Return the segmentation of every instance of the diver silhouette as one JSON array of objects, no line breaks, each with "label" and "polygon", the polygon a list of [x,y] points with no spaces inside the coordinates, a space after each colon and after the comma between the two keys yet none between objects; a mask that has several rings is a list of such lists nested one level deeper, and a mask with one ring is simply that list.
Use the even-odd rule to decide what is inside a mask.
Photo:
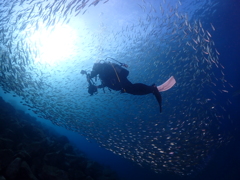
[{"label": "diver silhouette", "polygon": [[[128,93],[134,95],[144,95],[152,93],[155,97],[159,105],[160,111],[161,113],[162,111],[162,98],[160,92],[165,91],[171,88],[176,82],[173,76],[160,86],[157,86],[154,84],[150,86],[140,83],[136,83],[134,84],[130,82],[127,78],[129,71],[123,67],[127,67],[127,65],[120,62],[112,58],[113,60],[118,62],[119,64],[114,63],[105,61],[97,63],[94,63],[92,70],[90,74],[83,70],[82,69],[81,74],[85,74],[87,75],[87,79],[89,83],[88,91],[90,95],[97,93],[97,89],[100,88],[108,87],[110,90],[121,91],[121,93]],[[95,85],[94,80],[93,82],[92,78],[97,78],[97,75],[101,81],[101,85]]]}]

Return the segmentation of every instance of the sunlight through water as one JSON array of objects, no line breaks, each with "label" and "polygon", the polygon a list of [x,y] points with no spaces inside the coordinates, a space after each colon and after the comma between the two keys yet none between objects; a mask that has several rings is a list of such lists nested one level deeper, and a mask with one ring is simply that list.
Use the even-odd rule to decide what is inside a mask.
[{"label": "sunlight through water", "polygon": [[56,25],[54,29],[50,31],[43,26],[31,36],[31,40],[34,44],[34,42],[38,42],[39,55],[36,59],[35,62],[48,63],[49,65],[53,65],[56,63],[63,62],[61,61],[66,61],[70,55],[74,54],[74,50],[75,42],[77,35],[76,31],[68,25],[64,24],[65,25]]}]

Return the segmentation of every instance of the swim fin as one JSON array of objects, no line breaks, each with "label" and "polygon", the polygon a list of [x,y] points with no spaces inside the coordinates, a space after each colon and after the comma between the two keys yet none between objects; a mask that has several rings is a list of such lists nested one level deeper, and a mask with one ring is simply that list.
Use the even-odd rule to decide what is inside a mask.
[{"label": "swim fin", "polygon": [[162,84],[158,86],[152,85],[153,89],[152,91],[156,98],[158,102],[160,108],[160,112],[162,112],[162,98],[160,92],[166,91],[173,87],[175,85],[176,81],[174,77],[172,75],[167,81]]},{"label": "swim fin", "polygon": [[158,86],[157,87],[158,91],[161,92],[166,91],[173,87],[175,85],[176,81],[174,77],[172,75],[167,81],[162,84]]},{"label": "swim fin", "polygon": [[154,95],[158,102],[160,108],[160,112],[162,112],[162,98],[160,92],[158,90],[157,86],[153,85],[152,86],[153,90],[152,91]]}]

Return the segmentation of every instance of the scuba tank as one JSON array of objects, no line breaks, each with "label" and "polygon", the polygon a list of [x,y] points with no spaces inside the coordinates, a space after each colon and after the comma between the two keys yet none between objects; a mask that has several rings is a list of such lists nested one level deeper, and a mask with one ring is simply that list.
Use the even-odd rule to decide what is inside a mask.
[{"label": "scuba tank", "polygon": [[[129,75],[129,71],[126,69],[125,68],[127,68],[128,66],[127,64],[123,63],[122,63],[118,61],[113,58],[109,57],[108,56],[105,60],[109,59],[108,58],[113,60],[118,63],[120,64],[118,65],[119,64],[109,62],[114,69],[120,78],[121,77],[127,77]],[[124,69],[123,67],[125,67]]]}]

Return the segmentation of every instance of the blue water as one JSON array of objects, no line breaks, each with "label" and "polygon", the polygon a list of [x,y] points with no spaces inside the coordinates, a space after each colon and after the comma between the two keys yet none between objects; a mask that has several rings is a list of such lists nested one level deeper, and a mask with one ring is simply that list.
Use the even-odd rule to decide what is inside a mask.
[{"label": "blue water", "polygon": [[[186,179],[208,179],[237,180],[240,175],[239,134],[240,84],[239,59],[240,35],[239,12],[240,2],[235,0],[225,1],[193,1],[187,0],[179,2],[175,1],[138,1],[123,1],[119,2],[112,0],[106,3],[100,3],[87,9],[86,13],[77,16],[69,15],[70,20],[69,25],[73,29],[72,34],[74,41],[65,41],[71,48],[59,46],[57,52],[75,50],[69,54],[62,54],[54,60],[54,55],[49,63],[43,59],[51,55],[43,51],[43,56],[38,55],[31,66],[37,69],[31,69],[26,66],[27,71],[32,73],[33,80],[37,82],[42,81],[47,84],[37,91],[40,95],[33,95],[34,88],[28,79],[20,78],[28,83],[29,88],[23,88],[24,93],[18,93],[17,84],[9,85],[10,80],[1,78],[1,87],[12,92],[6,94],[2,91],[0,95],[7,101],[14,105],[17,109],[21,109],[35,117],[40,121],[68,137],[78,148],[86,153],[89,158],[111,167],[123,179],[129,180]],[[163,94],[163,114],[159,115],[157,104],[153,96],[134,96],[106,91],[106,94],[101,91],[95,96],[91,97],[87,94],[87,83],[84,77],[79,74],[81,69],[91,70],[92,64],[97,60],[104,59],[109,56],[128,64],[130,73],[129,79],[134,82],[140,82],[148,84],[157,83],[163,83],[169,76],[174,75],[177,81],[176,86]],[[184,35],[180,28],[186,17],[186,13],[188,17],[188,23],[199,28],[199,20],[206,31],[211,32],[211,37],[207,35],[199,38],[209,37],[215,44],[210,46],[213,57],[218,57],[222,66],[212,63],[209,70],[206,63],[195,65],[194,54],[200,59],[208,56],[201,51],[197,52],[185,43],[190,42],[195,45],[192,39],[197,40],[197,32],[188,32],[186,39],[182,39]],[[36,113],[20,103],[22,96],[28,95],[36,100],[28,100]],[[183,14],[185,18],[181,20],[173,16],[177,20],[167,19],[175,11]],[[148,162],[147,151],[153,154],[157,167]],[[143,168],[138,165],[136,160],[139,152],[145,153],[141,157]],[[64,39],[65,31],[59,33],[55,41]],[[214,86],[210,81],[200,86],[203,81],[208,78],[209,73]],[[162,150],[156,150],[150,145],[154,143]],[[194,162],[195,157],[203,155],[199,161]],[[178,145],[168,149],[171,142]],[[124,159],[124,155],[115,155],[124,152],[128,152]],[[188,164],[192,166],[187,170],[183,170]],[[160,3],[167,16],[160,10]],[[176,29],[179,36],[175,36],[174,31]],[[155,17],[160,17],[157,24]],[[150,141],[157,136],[158,140]],[[129,159],[135,157],[135,162]],[[180,8],[175,9],[177,3]],[[156,29],[158,33],[150,31]],[[194,125],[193,121],[197,121],[197,125]],[[9,29],[6,34],[11,34]],[[78,36],[73,36],[76,31]],[[200,69],[200,74],[195,73]],[[157,10],[156,14],[152,6]],[[215,31],[210,25],[214,25]],[[196,44],[196,48],[202,48]],[[35,74],[43,74],[42,77]],[[17,93],[17,97],[11,96]],[[137,141],[131,141],[136,137]],[[126,150],[120,150],[122,146]],[[177,28],[173,27],[176,22]],[[220,55],[215,52],[216,48]],[[170,134],[175,131],[176,135]],[[15,30],[13,34],[18,34]],[[206,136],[202,135],[206,131]],[[188,139],[191,143],[186,143]],[[70,35],[67,39],[71,39]],[[170,140],[166,139],[170,136]]]}]

